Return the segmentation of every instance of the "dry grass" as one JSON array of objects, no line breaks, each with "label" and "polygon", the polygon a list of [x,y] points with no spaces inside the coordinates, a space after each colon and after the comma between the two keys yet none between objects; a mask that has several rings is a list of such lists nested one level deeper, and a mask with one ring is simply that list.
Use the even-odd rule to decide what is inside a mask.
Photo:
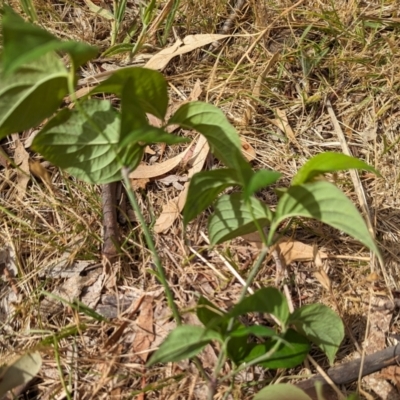
[{"label": "dry grass", "polygon": [[[267,167],[284,173],[281,183],[287,184],[301,165],[311,156],[327,150],[342,151],[337,133],[325,106],[328,100],[332,103],[351,153],[375,166],[382,174],[382,179],[360,174],[374,228],[386,261],[383,271],[358,243],[330,228],[311,221],[295,225],[287,234],[304,243],[315,245],[330,255],[323,265],[332,283],[332,294],[324,289],[313,273],[315,266],[310,262],[296,262],[289,266],[291,295],[295,306],[322,301],[338,312],[358,343],[364,340],[367,314],[361,302],[368,301],[370,290],[378,290],[386,296],[399,289],[399,233],[400,219],[398,192],[399,138],[400,30],[397,1],[305,1],[286,13],[293,3],[251,0],[234,26],[235,33],[249,35],[231,40],[218,50],[218,56],[209,55],[205,60],[200,49],[173,60],[164,72],[171,86],[172,103],[178,103],[189,94],[197,79],[202,82],[202,99],[218,105],[257,152],[254,168]],[[158,337],[148,348],[153,348],[173,326],[158,282],[151,273],[153,267],[139,226],[128,218],[122,226],[124,237],[122,260],[106,273],[112,277],[102,290],[118,299],[129,298],[130,303],[126,312],[105,323],[63,304],[54,315],[46,315],[40,305],[44,300],[43,290],[51,292],[68,278],[47,276],[41,272],[68,251],[71,260],[87,260],[99,265],[102,232],[99,189],[80,183],[51,167],[53,189],[51,193],[42,182],[32,179],[22,200],[17,197],[15,173],[9,168],[1,168],[0,246],[11,246],[18,257],[18,278],[8,282],[15,292],[11,310],[0,326],[0,354],[5,357],[31,347],[50,335],[56,335],[51,346],[43,347],[44,364],[37,383],[29,392],[29,398],[56,399],[65,390],[70,399],[132,398],[143,390],[147,399],[206,399],[204,383],[193,364],[181,363],[146,370],[135,346],[136,322],[141,309],[134,310],[135,303],[142,294],[152,295],[154,329]],[[188,228],[188,240],[191,247],[204,256],[206,260],[193,256],[183,238],[181,221],[177,221],[167,234],[156,236],[156,242],[180,310],[191,308],[200,293],[225,309],[235,303],[241,288],[219,257],[221,253],[244,277],[255,258],[255,252],[248,243],[240,239],[211,250],[201,233],[206,231],[206,219],[203,215]],[[39,23],[61,38],[84,40],[105,50],[110,46],[110,22],[90,11],[83,1],[70,1],[59,3],[35,0]],[[182,0],[169,41],[191,34],[216,32],[230,12],[226,2]],[[254,369],[234,381],[230,398],[249,398],[268,382],[293,381],[303,370],[266,372]],[[150,222],[167,200],[177,195],[175,189],[151,182],[142,198],[142,209]],[[255,286],[274,285],[276,270],[270,258],[256,278]],[[137,19],[138,5],[130,0],[118,40],[123,41],[132,22]],[[335,179],[344,192],[358,204],[358,199],[348,174],[339,174]],[[102,62],[120,65],[127,57],[118,56],[112,59],[97,60],[88,66],[85,75],[101,72]],[[273,123],[280,111],[285,113],[295,136],[290,137]],[[338,360],[350,358],[355,351],[354,341],[347,335],[338,355]],[[160,45],[153,34],[140,52],[157,52]],[[206,370],[212,365],[216,349],[210,349],[201,359]],[[258,195],[274,207],[276,200],[270,189]],[[77,335],[62,335],[67,326],[79,327]],[[367,278],[374,269],[381,279],[373,285]],[[14,153],[13,142],[1,145],[11,158]],[[8,299],[9,292],[3,282],[0,293],[1,299]],[[325,368],[328,362],[316,352],[316,360]],[[217,398],[222,398],[228,387],[220,386]],[[163,159],[174,155],[174,149],[164,152]],[[124,322],[125,328],[119,337],[114,335]],[[261,87],[255,91],[257,79],[262,75]],[[398,333],[398,323],[393,323],[392,335]],[[79,296],[83,296],[88,287],[83,286]],[[159,2],[157,12],[165,6]],[[257,36],[267,27],[264,36]],[[218,271],[211,270],[206,261]]]}]

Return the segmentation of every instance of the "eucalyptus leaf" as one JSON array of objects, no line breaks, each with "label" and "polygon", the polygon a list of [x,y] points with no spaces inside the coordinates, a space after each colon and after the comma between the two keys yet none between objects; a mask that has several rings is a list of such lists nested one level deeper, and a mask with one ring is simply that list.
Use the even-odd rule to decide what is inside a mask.
[{"label": "eucalyptus leaf", "polygon": [[[272,211],[264,204],[260,201],[254,198],[250,198],[248,205],[240,192],[235,194],[221,196],[214,205],[214,212],[210,217],[208,223],[208,227],[211,243],[214,244],[220,243],[242,235],[256,231],[257,227],[254,222],[256,218],[260,227],[264,227],[270,224],[273,217]],[[253,213],[250,212],[249,205],[252,209]]]},{"label": "eucalyptus leaf", "polygon": [[270,235],[274,233],[280,223],[285,219],[292,217],[302,217],[313,218],[318,220],[342,231],[358,240],[380,257],[381,256],[373,238],[368,230],[366,224],[358,211],[352,202],[334,185],[326,181],[318,181],[290,187],[279,200],[273,223],[271,224]]},{"label": "eucalyptus leaf", "polygon": [[59,107],[68,91],[68,73],[59,57],[52,53],[48,53],[37,60],[31,62],[27,65],[22,66],[16,72],[11,75],[6,76],[2,75],[0,79],[0,138],[10,134],[28,129],[37,126],[46,118],[50,117]]}]

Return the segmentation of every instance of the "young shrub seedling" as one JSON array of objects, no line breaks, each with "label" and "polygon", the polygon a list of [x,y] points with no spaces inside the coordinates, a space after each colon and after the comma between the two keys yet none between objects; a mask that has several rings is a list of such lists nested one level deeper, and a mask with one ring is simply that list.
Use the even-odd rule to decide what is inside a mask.
[{"label": "young shrub seedling", "polygon": [[[362,161],[342,154],[330,152],[318,155],[307,162],[293,178],[290,187],[283,191],[274,211],[254,196],[256,192],[277,182],[282,174],[269,170],[254,171],[242,154],[239,136],[220,109],[210,104],[194,102],[184,104],[166,121],[168,95],[166,81],[160,73],[148,69],[132,67],[119,70],[97,86],[84,98],[77,100],[74,96],[77,69],[97,54],[97,49],[82,43],[61,41],[39,27],[27,23],[9,8],[4,6],[2,21],[3,45],[0,88],[0,137],[37,126],[48,118],[33,141],[32,148],[49,161],[76,177],[92,184],[105,184],[123,179],[133,206],[140,219],[157,269],[157,276],[163,285],[171,308],[178,324],[149,360],[148,366],[195,357],[210,342],[220,343],[220,357],[210,382],[210,399],[218,382],[230,380],[240,371],[253,365],[274,369],[295,367],[304,361],[313,342],[324,352],[332,364],[345,332],[341,320],[330,308],[320,304],[305,305],[290,313],[286,297],[274,287],[263,288],[248,297],[246,293],[282,222],[289,218],[312,218],[338,229],[356,239],[379,256],[379,251],[363,219],[352,202],[331,182],[315,179],[326,173],[351,169],[361,169],[376,173],[375,169]],[[139,165],[146,145],[159,142],[171,145],[187,141],[166,131],[168,125],[178,125],[183,128],[197,131],[206,137],[213,154],[224,164],[225,168],[197,173],[191,180],[183,216],[185,226],[207,208],[212,207],[207,229],[213,245],[258,230],[266,246],[251,271],[241,297],[231,310],[223,311],[202,296],[197,303],[197,315],[203,326],[179,325],[180,318],[149,230],[144,221],[129,182],[128,173]],[[266,313],[277,323],[274,327],[244,325],[239,318],[249,313]],[[120,99],[120,110],[115,109],[110,101],[91,98],[96,93],[111,93]],[[228,376],[221,377],[220,372],[226,360],[232,361],[235,367]],[[146,114],[152,114],[164,122],[159,129],[149,124]],[[73,99],[75,107],[58,110],[67,94]],[[68,70],[55,52],[68,53],[70,65]],[[240,189],[232,194],[220,194],[229,187]],[[262,391],[256,399],[273,398],[264,396]],[[298,399],[303,396],[293,389]]]}]

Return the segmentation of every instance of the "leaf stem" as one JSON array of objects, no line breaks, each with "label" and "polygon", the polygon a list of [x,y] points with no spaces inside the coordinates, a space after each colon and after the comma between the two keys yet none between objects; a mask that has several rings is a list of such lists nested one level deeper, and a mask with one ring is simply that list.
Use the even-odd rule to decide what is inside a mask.
[{"label": "leaf stem", "polygon": [[125,166],[122,169],[122,175],[126,191],[130,202],[141,225],[146,241],[148,247],[150,251],[155,265],[157,270],[157,277],[161,283],[164,288],[168,303],[169,307],[171,310],[177,325],[181,325],[181,317],[179,313],[178,309],[174,301],[172,292],[168,284],[163,266],[156,250],[155,246],[150,230],[145,221],[143,215],[141,211],[135,195],[131,187],[129,179],[129,168]]}]

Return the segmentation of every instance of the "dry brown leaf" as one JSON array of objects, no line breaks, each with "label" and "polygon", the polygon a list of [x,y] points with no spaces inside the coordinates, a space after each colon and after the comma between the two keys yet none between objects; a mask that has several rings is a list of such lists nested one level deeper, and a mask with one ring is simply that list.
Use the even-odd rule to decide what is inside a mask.
[{"label": "dry brown leaf", "polygon": [[[171,200],[164,206],[162,211],[154,226],[154,231],[158,233],[165,232],[171,226],[182,210],[185,204],[189,186],[189,182],[186,182],[184,189],[179,196]],[[209,146],[204,136],[200,136],[193,152],[193,157],[189,161],[193,166],[188,172],[188,177],[191,178],[196,173],[202,170],[209,151]]]},{"label": "dry brown leaf", "polygon": [[150,181],[150,179],[146,178],[142,178],[144,179],[131,179],[131,188],[132,186],[133,190],[137,190],[142,189],[143,191],[146,187],[146,186]]},{"label": "dry brown leaf", "polygon": [[270,119],[269,121],[281,130],[288,138],[290,142],[295,143],[297,144],[297,140],[293,131],[288,121],[287,116],[285,110],[281,110],[277,108],[275,111],[278,118],[274,119]]},{"label": "dry brown leaf", "polygon": [[138,329],[134,340],[132,345],[134,353],[139,353],[137,357],[140,357],[143,362],[146,362],[149,354],[148,351],[155,338],[153,331],[153,296],[146,295],[143,300],[140,308],[140,312],[139,316],[137,320],[137,325]]},{"label": "dry brown leaf", "polygon": [[144,67],[156,70],[161,70],[165,68],[171,60],[175,57],[189,52],[200,47],[202,47],[215,41],[223,39],[230,37],[230,35],[208,34],[200,34],[196,35],[189,35],[184,38],[183,42],[179,40],[171,46],[162,50],[151,58]]},{"label": "dry brown leaf", "polygon": [[13,135],[16,145],[14,155],[14,160],[15,164],[19,167],[17,171],[17,184],[18,196],[21,200],[25,196],[28,184],[30,179],[29,160],[29,153],[26,151],[17,134],[16,136]]},{"label": "dry brown leaf", "polygon": [[[294,241],[289,237],[282,237],[276,245],[279,251],[282,258],[287,265],[295,261],[310,261],[314,260],[314,250],[313,246],[305,244],[299,241]],[[248,242],[258,249],[262,249],[263,245],[262,241],[258,232],[254,232],[241,236]],[[328,255],[326,253],[319,251],[318,254],[320,258],[328,258]]]},{"label": "dry brown leaf", "polygon": [[240,137],[241,142],[242,152],[244,156],[249,162],[253,161],[256,157],[256,153],[254,149],[247,141],[244,137]]},{"label": "dry brown leaf", "polygon": [[39,178],[44,182],[50,187],[52,187],[51,175],[50,174],[47,170],[39,161],[35,160],[29,160],[29,167],[30,171],[35,177]]},{"label": "dry brown leaf", "polygon": [[176,156],[169,159],[163,162],[151,165],[139,165],[135,170],[130,173],[129,177],[132,179],[146,179],[152,178],[163,175],[167,173],[178,166],[185,156],[191,149],[192,145],[189,145],[187,149],[181,153]]}]

